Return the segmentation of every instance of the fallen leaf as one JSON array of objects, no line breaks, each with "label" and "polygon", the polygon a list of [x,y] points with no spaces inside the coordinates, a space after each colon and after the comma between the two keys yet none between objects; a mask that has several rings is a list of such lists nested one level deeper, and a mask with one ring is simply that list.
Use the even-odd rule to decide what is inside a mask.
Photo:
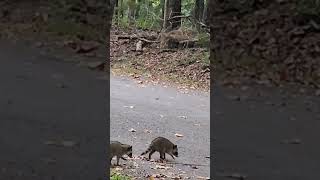
[{"label": "fallen leaf", "polygon": [[116,171],[122,171],[124,169],[120,167],[117,167],[113,169]]},{"label": "fallen leaf", "polygon": [[135,107],[133,106],[125,106],[123,107],[133,109]]},{"label": "fallen leaf", "polygon": [[190,167],[193,169],[199,169],[197,167],[193,165],[193,166]]},{"label": "fallen leaf", "polygon": [[175,136],[178,137],[183,137],[183,135],[181,134],[176,133]]},{"label": "fallen leaf", "polygon": [[187,119],[187,116],[177,116],[180,118]]},{"label": "fallen leaf", "polygon": [[151,130],[145,129],[144,132],[149,133],[151,133]]},{"label": "fallen leaf", "polygon": [[172,168],[170,167],[158,165],[156,165],[155,168],[152,169],[167,169],[165,170]]}]

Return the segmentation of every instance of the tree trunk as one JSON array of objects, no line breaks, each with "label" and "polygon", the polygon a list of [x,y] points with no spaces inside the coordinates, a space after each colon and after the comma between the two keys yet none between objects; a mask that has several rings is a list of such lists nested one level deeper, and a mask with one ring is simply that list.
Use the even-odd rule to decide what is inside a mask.
[{"label": "tree trunk", "polygon": [[175,18],[173,17],[180,16],[181,16],[181,0],[171,0],[170,3],[170,14],[171,22],[170,20],[171,25],[171,29],[177,29],[181,27],[181,18]]},{"label": "tree trunk", "polygon": [[205,4],[203,15],[202,19],[202,23],[203,21],[206,25],[207,23],[208,15],[207,11],[208,13],[208,6],[209,8],[208,4],[208,0]]},{"label": "tree trunk", "polygon": [[164,9],[165,5],[165,0],[160,0],[161,14],[161,18],[165,17],[164,16],[164,11],[165,7]]},{"label": "tree trunk", "polygon": [[202,22],[203,18],[204,10],[204,0],[196,0],[194,10],[194,18],[196,22],[196,26],[198,30],[200,27],[199,21],[200,22]]},{"label": "tree trunk", "polygon": [[116,24],[118,25],[119,23],[119,4],[118,0],[113,0],[114,12],[115,13],[113,13],[115,18],[114,19]]},{"label": "tree trunk", "polygon": [[136,4],[135,0],[129,0],[128,3],[129,8],[128,17],[129,21],[129,25],[132,25],[134,23],[135,17],[135,8]]},{"label": "tree trunk", "polygon": [[137,0],[136,8],[135,13],[135,19],[137,19],[140,15],[140,13],[141,5],[145,3],[145,2],[141,0]]},{"label": "tree trunk", "polygon": [[164,14],[163,19],[164,19],[163,24],[163,29],[166,30],[168,28],[169,24],[168,20],[169,18],[169,14],[170,16],[169,11],[169,0],[164,0],[163,13]]},{"label": "tree trunk", "polygon": [[124,16],[123,0],[120,0],[118,6],[118,18],[123,18]]}]

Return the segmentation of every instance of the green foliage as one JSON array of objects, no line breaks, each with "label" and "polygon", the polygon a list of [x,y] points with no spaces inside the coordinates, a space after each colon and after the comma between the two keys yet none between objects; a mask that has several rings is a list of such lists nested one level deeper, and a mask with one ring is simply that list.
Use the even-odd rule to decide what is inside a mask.
[{"label": "green foliage", "polygon": [[[159,29],[161,24],[161,20],[160,16],[161,12],[160,1],[151,1],[148,3],[143,3],[143,1],[141,1],[140,5],[139,3],[140,8],[138,16],[136,20],[136,25],[138,28],[147,29]],[[144,1],[147,2],[149,1]]]},{"label": "green foliage", "polygon": [[127,176],[115,173],[114,173],[112,174],[111,175],[110,180],[130,180],[131,178]]},{"label": "green foliage", "polygon": [[210,43],[210,35],[208,33],[202,32],[203,33],[199,33],[197,36],[199,46],[200,45],[203,47],[208,47]]},{"label": "green foliage", "polygon": [[[118,21],[118,25],[122,28],[126,29],[129,28],[129,20],[127,16],[122,17],[124,18],[119,18]],[[113,23],[115,23],[115,20],[113,20]]]},{"label": "green foliage", "polygon": [[203,61],[208,67],[210,64],[210,53],[208,51],[204,51],[206,52],[203,52]]},{"label": "green foliage", "polygon": [[[135,7],[137,11],[138,9],[138,14],[136,14],[135,21],[135,25],[137,28],[148,29],[155,29],[159,30],[162,26],[163,19],[162,14],[162,5],[161,0],[136,0]],[[123,12],[123,16],[119,17],[118,18],[118,24],[122,27],[129,27],[128,22],[128,4],[132,4],[132,0],[119,0],[118,9]],[[196,0],[183,0],[182,3],[182,14],[188,16],[192,14],[192,11],[194,7],[195,1]],[[193,24],[186,19],[182,19],[183,25],[184,26],[189,27]],[[116,21],[115,17],[113,22],[117,22]]]},{"label": "green foliage", "polygon": [[181,11],[182,11],[181,13],[187,16],[192,14],[192,11],[195,5],[195,0],[184,0],[186,1],[182,1],[182,7]]}]

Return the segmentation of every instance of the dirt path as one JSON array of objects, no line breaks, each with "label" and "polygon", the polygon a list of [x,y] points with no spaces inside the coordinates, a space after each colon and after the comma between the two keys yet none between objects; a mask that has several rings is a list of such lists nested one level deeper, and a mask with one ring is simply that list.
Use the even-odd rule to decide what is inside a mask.
[{"label": "dirt path", "polygon": [[[210,131],[209,94],[200,92],[196,94],[183,94],[172,88],[165,88],[160,86],[148,85],[144,87],[127,78],[112,77],[110,82],[111,88],[111,140],[116,140],[133,145],[133,153],[136,158],[145,150],[152,139],[158,136],[163,136],[168,138],[177,144],[179,149],[179,157],[174,160],[167,156],[169,161],[165,167],[169,169],[161,169],[163,165],[145,160],[137,159],[121,163],[128,163],[123,168],[130,174],[140,178],[155,174],[161,174],[168,179],[179,175],[193,179],[199,176],[206,177],[210,177],[210,159],[207,158],[210,156]],[[158,160],[160,155],[156,152],[151,158]],[[182,134],[184,137],[176,137],[174,133]],[[135,132],[128,131],[133,128]],[[184,164],[194,164],[193,166]],[[173,165],[169,163],[177,163]]]}]

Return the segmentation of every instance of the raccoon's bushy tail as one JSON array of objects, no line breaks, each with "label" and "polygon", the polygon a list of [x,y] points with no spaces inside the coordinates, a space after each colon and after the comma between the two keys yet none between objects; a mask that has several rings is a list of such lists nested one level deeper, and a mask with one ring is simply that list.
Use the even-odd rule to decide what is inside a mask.
[{"label": "raccoon's bushy tail", "polygon": [[142,153],[141,152],[141,156],[145,155],[146,154],[151,151],[151,150],[150,146],[147,150]]}]

